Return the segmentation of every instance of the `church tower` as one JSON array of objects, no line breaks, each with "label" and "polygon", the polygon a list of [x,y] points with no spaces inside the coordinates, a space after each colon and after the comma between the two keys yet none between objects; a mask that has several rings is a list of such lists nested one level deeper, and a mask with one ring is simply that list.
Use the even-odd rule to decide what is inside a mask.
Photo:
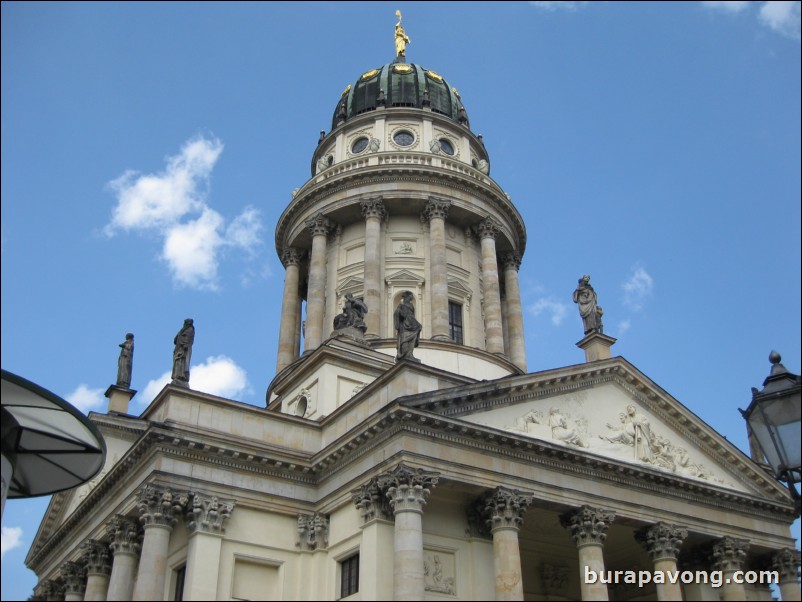
[{"label": "church tower", "polygon": [[393,357],[396,353],[396,332],[393,315],[404,291],[410,291],[416,315],[422,326],[417,357],[426,364],[465,375],[488,374],[495,378],[527,371],[518,271],[527,240],[523,219],[501,187],[490,176],[491,161],[481,137],[473,133],[466,109],[456,88],[434,70],[406,61],[400,17],[396,29],[396,58],[390,63],[365,71],[343,91],[334,108],[330,132],[323,132],[313,153],[311,178],[297,190],[278,222],[275,235],[276,250],[286,269],[277,362],[278,376],[339,334],[332,327],[349,293],[367,306],[360,344]]}]

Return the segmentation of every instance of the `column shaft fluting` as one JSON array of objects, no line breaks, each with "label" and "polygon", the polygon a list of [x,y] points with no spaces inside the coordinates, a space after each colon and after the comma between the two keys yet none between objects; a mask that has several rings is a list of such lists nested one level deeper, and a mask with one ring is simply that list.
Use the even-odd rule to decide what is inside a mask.
[{"label": "column shaft fluting", "polygon": [[450,206],[450,201],[441,199],[432,198],[427,204],[423,213],[424,217],[429,220],[430,232],[430,278],[431,338],[438,340],[451,340],[449,326],[448,287],[445,222]]},{"label": "column shaft fluting", "polygon": [[481,267],[483,284],[485,323],[486,348],[487,352],[504,354],[504,347],[498,266],[498,261],[496,253],[495,237],[499,229],[498,225],[492,218],[488,218],[479,225],[478,229],[481,242]]},{"label": "column shaft fluting", "polygon": [[367,328],[366,336],[370,338],[379,338],[381,334],[381,307],[382,303],[381,268],[381,222],[385,214],[385,209],[381,197],[361,202],[362,213],[366,221],[365,228],[364,288],[363,300],[368,309],[364,320]]},{"label": "column shaft fluting", "polygon": [[301,254],[296,249],[286,249],[282,258],[286,269],[280,321],[279,342],[276,369],[277,373],[294,361],[296,357],[296,333],[298,326],[298,317],[296,313],[298,309],[298,292]]},{"label": "column shaft fluting", "polygon": [[312,235],[312,246],[309,271],[309,279],[307,297],[306,328],[304,349],[307,353],[317,348],[322,342],[324,326],[325,308],[326,270],[327,259],[326,255],[327,247],[327,237],[332,225],[329,220],[320,213],[306,224]]},{"label": "column shaft fluting", "polygon": [[520,259],[515,253],[509,253],[504,256],[504,269],[507,310],[508,333],[511,361],[525,373],[527,369],[522,304],[518,274],[518,268],[520,264]]}]

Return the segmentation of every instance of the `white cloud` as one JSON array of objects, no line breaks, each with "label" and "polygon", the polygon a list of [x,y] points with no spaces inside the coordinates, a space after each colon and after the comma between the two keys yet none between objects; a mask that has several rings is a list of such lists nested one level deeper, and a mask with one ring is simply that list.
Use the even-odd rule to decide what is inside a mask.
[{"label": "white cloud", "polygon": [[190,385],[192,389],[223,397],[232,398],[245,391],[248,387],[246,372],[231,359],[225,356],[221,355],[216,357],[208,357],[205,363],[191,368]]},{"label": "white cloud", "polygon": [[7,552],[18,547],[22,544],[22,540],[23,530],[19,527],[2,527],[1,532],[1,539],[0,558],[4,557]]},{"label": "white cloud", "polygon": [[704,1],[700,3],[707,7],[725,12],[736,13],[740,12],[748,8],[751,2],[747,1]]},{"label": "white cloud", "polygon": [[590,3],[586,1],[530,1],[529,3],[537,8],[550,11],[563,10],[574,11],[579,8],[583,8]]},{"label": "white cloud", "polygon": [[618,323],[617,337],[626,333],[631,327],[631,319],[625,319]]},{"label": "white cloud", "polygon": [[758,17],[760,23],[785,36],[800,40],[800,1],[774,1],[760,2],[738,1],[703,1],[702,5],[716,11],[733,14],[740,14],[753,5],[759,6]]},{"label": "white cloud", "polygon": [[249,206],[225,228],[225,218],[208,206],[207,197],[211,173],[223,149],[223,144],[216,138],[197,137],[186,142],[178,155],[167,158],[167,166],[162,173],[141,175],[130,170],[109,184],[118,199],[111,221],[104,230],[107,235],[112,236],[119,231],[153,231],[164,238],[162,258],[166,262],[176,284],[201,289],[216,290],[221,249],[227,246],[239,248],[253,255],[260,244],[259,235],[262,229],[259,211]]},{"label": "white cloud", "polygon": [[103,389],[90,389],[86,384],[80,384],[74,391],[65,397],[66,400],[82,412],[87,413],[91,410],[97,409],[103,406],[105,399]]},{"label": "white cloud", "polygon": [[548,298],[542,298],[538,300],[533,304],[528,306],[528,311],[534,316],[538,316],[544,312],[550,314],[552,323],[556,326],[559,326],[562,322],[568,308],[567,304],[557,301],[550,297]]},{"label": "white cloud", "polygon": [[651,296],[654,289],[654,279],[647,273],[645,269],[639,266],[635,266],[629,279],[624,283],[622,287],[624,291],[624,304],[636,311],[641,309],[646,299]]},{"label": "white cloud", "polygon": [[[190,387],[194,390],[229,398],[233,398],[247,391],[249,387],[246,371],[240,367],[229,357],[222,355],[207,358],[205,362],[199,365],[193,365],[190,369]],[[148,382],[140,397],[142,403],[149,404],[156,396],[171,380],[171,372],[166,372],[159,377]]]},{"label": "white cloud", "polygon": [[771,1],[763,3],[759,12],[759,20],[765,25],[785,36],[799,40],[800,38],[800,2],[796,1]]}]

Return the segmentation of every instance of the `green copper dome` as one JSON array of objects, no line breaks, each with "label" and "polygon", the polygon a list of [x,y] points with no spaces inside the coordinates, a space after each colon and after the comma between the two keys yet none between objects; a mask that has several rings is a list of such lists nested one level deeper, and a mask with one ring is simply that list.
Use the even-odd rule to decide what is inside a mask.
[{"label": "green copper dome", "polygon": [[349,85],[343,93],[334,110],[332,129],[358,115],[375,110],[382,106],[387,108],[400,107],[429,108],[434,112],[450,118],[468,127],[468,118],[458,93],[437,73],[417,65],[400,62],[394,62],[369,71],[361,75],[353,85]]}]

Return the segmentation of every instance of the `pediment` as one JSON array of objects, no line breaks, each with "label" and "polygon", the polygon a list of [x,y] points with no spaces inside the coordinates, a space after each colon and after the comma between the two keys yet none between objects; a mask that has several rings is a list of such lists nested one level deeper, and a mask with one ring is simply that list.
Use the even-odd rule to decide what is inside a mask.
[{"label": "pediment", "polygon": [[449,294],[459,297],[470,299],[473,293],[473,291],[464,283],[460,280],[453,278],[449,278],[447,283]]},{"label": "pediment", "polygon": [[345,279],[336,289],[336,293],[338,298],[348,293],[353,293],[361,292],[364,288],[364,279],[353,276]]},{"label": "pediment", "polygon": [[414,272],[406,269],[402,269],[393,273],[390,275],[386,276],[385,280],[388,285],[422,286],[426,280]]},{"label": "pediment", "polygon": [[670,395],[661,389],[621,357],[608,360],[537,373],[510,377],[453,390],[449,398],[441,396],[408,400],[407,404],[467,422],[553,445],[563,446],[572,452],[660,471],[714,486],[762,496],[787,497],[783,488],[742,452]]}]

